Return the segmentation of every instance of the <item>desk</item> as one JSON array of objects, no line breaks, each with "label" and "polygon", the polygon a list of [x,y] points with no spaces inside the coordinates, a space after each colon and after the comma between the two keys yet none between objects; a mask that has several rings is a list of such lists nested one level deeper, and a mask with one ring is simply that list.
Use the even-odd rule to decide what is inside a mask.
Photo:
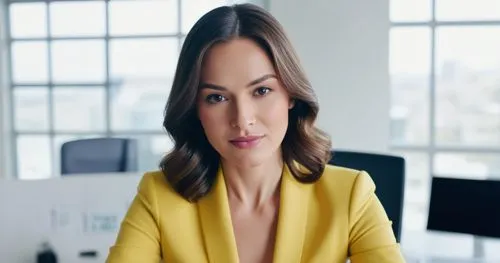
[{"label": "desk", "polygon": [[500,239],[484,238],[482,240],[484,244],[485,254],[484,258],[473,258],[474,244],[474,237],[470,235],[450,233],[425,231],[404,231],[401,245],[404,253],[409,263],[500,263]]},{"label": "desk", "polygon": [[407,263],[499,263],[500,261],[499,259],[480,259],[468,258],[438,257],[430,257],[414,255],[408,255],[408,253],[405,257],[407,261]]},{"label": "desk", "polygon": [[[0,180],[0,262],[17,263],[34,263],[36,250],[43,241],[49,241],[57,252],[60,262],[80,263],[100,263],[104,261],[110,247],[115,240],[118,227],[131,201],[136,193],[137,186],[142,174],[134,173],[130,174],[114,174],[74,175],[51,179],[30,181],[10,180]],[[98,252],[98,257],[94,259],[79,258],[79,253],[83,250],[94,250]]]}]

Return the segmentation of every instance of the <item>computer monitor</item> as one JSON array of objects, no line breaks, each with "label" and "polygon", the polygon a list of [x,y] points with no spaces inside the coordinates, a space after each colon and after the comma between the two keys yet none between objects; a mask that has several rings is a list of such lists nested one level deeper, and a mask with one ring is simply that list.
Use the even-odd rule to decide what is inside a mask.
[{"label": "computer monitor", "polygon": [[477,236],[500,238],[500,181],[492,180],[480,180],[433,177],[432,184],[427,229],[441,231],[469,234]]}]

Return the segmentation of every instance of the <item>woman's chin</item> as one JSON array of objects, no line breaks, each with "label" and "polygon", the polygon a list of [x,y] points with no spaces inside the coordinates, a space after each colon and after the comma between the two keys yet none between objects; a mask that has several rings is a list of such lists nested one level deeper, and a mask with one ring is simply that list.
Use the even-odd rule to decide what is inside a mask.
[{"label": "woman's chin", "polygon": [[[241,153],[229,154],[224,158],[227,163],[231,165],[235,165],[241,167],[247,167],[249,168],[259,166],[263,164],[268,163],[275,157],[273,153],[266,153],[262,151],[248,151],[250,152]],[[280,158],[277,155],[276,158]]]}]

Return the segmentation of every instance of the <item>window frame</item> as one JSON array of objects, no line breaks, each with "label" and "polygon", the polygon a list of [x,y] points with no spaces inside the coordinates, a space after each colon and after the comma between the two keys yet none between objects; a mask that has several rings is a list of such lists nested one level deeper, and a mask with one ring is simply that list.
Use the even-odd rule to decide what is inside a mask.
[{"label": "window frame", "polygon": [[[428,177],[422,180],[428,180],[427,189],[431,190],[432,176],[455,176],[448,174],[436,174],[436,168],[435,157],[440,154],[466,154],[470,153],[479,154],[500,154],[500,146],[493,147],[479,146],[446,146],[437,144],[436,139],[436,119],[437,115],[436,108],[437,89],[436,68],[436,33],[438,28],[455,27],[478,27],[485,26],[500,27],[500,18],[496,20],[469,20],[441,21],[437,20],[436,14],[437,0],[430,0],[431,15],[429,21],[406,22],[394,21],[390,21],[389,30],[397,28],[410,28],[414,27],[427,28],[430,30],[430,73],[428,81],[428,98],[429,102],[428,121],[428,127],[429,139],[427,143],[420,144],[416,144],[400,142],[394,143],[392,136],[389,142],[389,150],[395,152],[401,153],[402,152],[410,154],[425,154],[428,160]],[[416,209],[424,213],[427,218],[429,197],[424,198],[428,201],[423,203],[417,202],[412,202],[405,200],[405,209]],[[395,105],[391,98],[391,108]],[[391,126],[394,120],[391,117]],[[407,170],[412,168],[407,165]]]},{"label": "window frame", "polygon": [[[60,160],[56,160],[58,154],[54,148],[55,139],[59,136],[90,136],[98,134],[104,137],[127,136],[133,136],[153,138],[157,136],[167,136],[164,131],[134,130],[124,129],[112,130],[112,96],[111,91],[113,84],[110,73],[110,46],[112,40],[121,39],[132,39],[136,40],[151,39],[177,39],[177,56],[180,52],[186,33],[182,33],[182,21],[183,17],[182,2],[187,0],[171,0],[177,2],[177,24],[176,33],[168,34],[140,35],[110,35],[110,0],[5,0],[0,8],[5,13],[6,61],[6,93],[3,93],[10,102],[7,106],[8,118],[4,121],[8,132],[6,144],[9,144],[5,154],[10,157],[5,161],[10,163],[10,169],[6,172],[14,178],[20,179],[18,168],[21,160],[18,160],[18,149],[17,138],[24,135],[47,135],[50,141],[51,171],[51,177],[57,176],[58,169],[53,165],[59,165]],[[103,40],[105,45],[105,79],[103,83],[78,82],[72,83],[54,83],[52,73],[53,65],[52,56],[52,42],[59,40]],[[104,131],[93,130],[87,131],[59,131],[55,130],[54,109],[54,89],[58,87],[73,88],[71,87],[104,87],[105,93],[105,109],[104,114],[105,124]],[[51,35],[51,14],[50,5],[54,2],[103,2],[105,7],[104,23],[105,31],[103,36],[93,36],[63,37]],[[39,87],[48,89],[48,131],[24,131],[16,129],[14,117],[15,106],[14,102],[14,89],[20,87]],[[47,43],[47,54],[48,82],[23,84],[14,82],[13,69],[13,56],[11,49],[14,42],[41,41]],[[27,3],[45,3],[46,37],[31,37],[13,38],[11,30],[11,23],[10,5],[15,4],[24,4]],[[266,8],[269,1],[246,1],[259,4]],[[234,4],[236,0],[226,0],[226,4]],[[119,1],[140,1],[138,0],[115,0]]]}]

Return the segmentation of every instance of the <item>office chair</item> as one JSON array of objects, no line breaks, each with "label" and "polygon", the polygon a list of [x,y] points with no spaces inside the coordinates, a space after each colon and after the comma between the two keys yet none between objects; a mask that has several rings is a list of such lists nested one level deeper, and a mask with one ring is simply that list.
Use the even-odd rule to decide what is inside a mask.
[{"label": "office chair", "polygon": [[365,171],[369,173],[376,186],[376,193],[388,216],[392,222],[392,226],[397,242],[400,242],[401,235],[404,195],[405,173],[405,162],[404,158],[396,156],[356,152],[346,151],[332,151],[332,158],[328,164]]},{"label": "office chair", "polygon": [[130,172],[137,171],[137,143],[135,139],[115,138],[97,138],[93,139],[84,139],[66,142],[61,146],[61,175],[75,174],[96,173],[125,172]]}]

